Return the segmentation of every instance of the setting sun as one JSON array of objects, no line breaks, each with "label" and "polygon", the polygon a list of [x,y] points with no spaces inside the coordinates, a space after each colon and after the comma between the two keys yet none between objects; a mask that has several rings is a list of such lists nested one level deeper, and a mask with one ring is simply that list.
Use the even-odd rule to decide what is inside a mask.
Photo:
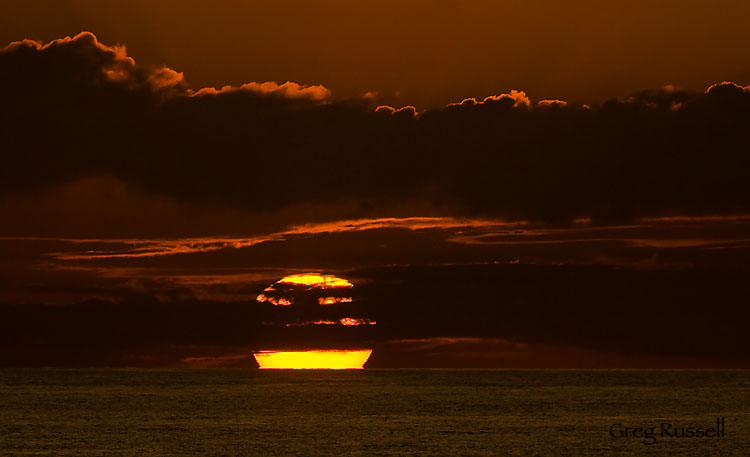
[{"label": "setting sun", "polygon": [[325,275],[310,273],[305,274],[297,274],[286,276],[277,282],[284,284],[302,285],[322,288],[353,287],[353,285],[348,281],[342,278],[337,277],[333,275]]},{"label": "setting sun", "polygon": [[369,358],[372,352],[371,350],[312,350],[308,351],[260,351],[253,354],[261,369],[362,369]]},{"label": "setting sun", "polygon": [[[318,327],[320,336],[325,333],[332,334],[342,331],[347,335],[339,348],[322,349],[314,338],[304,338],[296,343],[299,351],[286,351],[271,347],[260,348],[253,354],[261,369],[362,369],[372,353],[371,349],[360,349],[352,350],[344,348],[362,347],[364,334],[361,329],[377,325],[376,320],[361,315],[357,309],[352,307],[356,300],[352,283],[346,279],[332,275],[311,272],[286,276],[267,287],[256,298],[257,302],[275,305],[277,311],[268,310],[269,316],[266,326],[276,326],[275,332],[280,341],[284,339],[282,329],[293,329],[303,327]],[[347,296],[337,296],[333,288],[345,289]],[[347,309],[356,312],[346,317],[340,317]]]}]

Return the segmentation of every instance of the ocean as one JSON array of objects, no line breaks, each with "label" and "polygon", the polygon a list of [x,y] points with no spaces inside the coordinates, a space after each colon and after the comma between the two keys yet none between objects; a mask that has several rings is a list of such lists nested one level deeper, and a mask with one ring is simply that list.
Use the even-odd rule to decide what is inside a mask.
[{"label": "ocean", "polygon": [[750,456],[750,371],[730,370],[315,370],[270,371],[262,370],[40,369],[0,369],[0,456],[347,456],[649,456]]}]

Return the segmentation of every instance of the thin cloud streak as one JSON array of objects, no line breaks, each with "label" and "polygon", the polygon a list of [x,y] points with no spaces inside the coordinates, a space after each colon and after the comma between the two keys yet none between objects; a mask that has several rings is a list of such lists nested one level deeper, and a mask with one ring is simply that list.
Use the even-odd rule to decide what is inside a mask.
[{"label": "thin cloud streak", "polygon": [[[718,248],[742,247],[750,243],[750,238],[736,237],[737,233],[750,219],[749,215],[725,216],[649,218],[641,219],[638,224],[604,226],[581,223],[559,228],[544,227],[527,222],[509,222],[487,219],[466,219],[443,217],[376,218],[297,225],[278,232],[250,237],[194,237],[170,239],[149,239],[121,238],[117,239],[18,237],[0,238],[9,241],[55,241],[77,245],[105,245],[106,249],[95,249],[49,252],[50,256],[61,261],[77,261],[119,259],[143,259],[244,249],[271,242],[282,242],[326,235],[364,232],[391,229],[400,229],[416,232],[423,230],[438,230],[445,242],[468,246],[502,246],[586,244],[597,243],[620,243],[634,247],[677,248],[697,247]],[[729,227],[737,226],[736,230],[723,235],[712,230],[717,224]]]},{"label": "thin cloud streak", "polygon": [[65,241],[75,243],[121,243],[127,246],[122,251],[110,250],[90,250],[83,253],[71,253],[59,252],[50,254],[60,260],[84,260],[114,258],[139,258],[208,252],[226,249],[239,249],[273,241],[282,241],[293,236],[306,236],[333,233],[356,232],[389,228],[399,228],[411,230],[498,227],[512,228],[526,226],[526,222],[509,223],[491,220],[429,217],[412,217],[408,218],[387,218],[348,220],[329,223],[299,225],[284,231],[257,237],[213,237],[158,240],[128,239],[84,239],[78,240],[70,238],[0,238],[11,240],[46,240]]}]

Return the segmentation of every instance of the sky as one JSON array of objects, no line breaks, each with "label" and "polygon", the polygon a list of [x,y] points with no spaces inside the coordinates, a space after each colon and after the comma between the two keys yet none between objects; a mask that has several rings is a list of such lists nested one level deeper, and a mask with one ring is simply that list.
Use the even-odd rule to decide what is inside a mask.
[{"label": "sky", "polygon": [[160,0],[115,0],[104,2],[89,0],[44,0],[33,2],[3,2],[1,9],[0,43],[26,38],[47,41],[91,30],[104,44],[124,44],[139,64],[167,66],[183,73],[193,87],[237,86],[250,81],[292,81],[308,85],[322,84],[331,89],[335,97],[349,98],[376,92],[386,103],[434,108],[469,97],[484,97],[521,89],[535,100],[555,98],[589,104],[671,84],[689,90],[705,90],[709,85],[726,80],[747,84],[750,68],[744,55],[750,43],[746,22],[750,5],[740,0],[662,0],[654,2],[575,0],[560,2],[545,0],[419,0],[309,1],[263,2],[240,0]]},{"label": "sky", "polygon": [[[118,2],[58,1],[0,5],[0,135],[4,165],[0,177],[0,366],[256,367],[251,352],[264,349],[338,348],[350,344],[374,349],[367,367],[540,368],[675,368],[750,367],[750,341],[746,333],[750,247],[750,70],[747,64],[746,2],[660,2],[650,6],[629,2],[290,2],[282,6],[249,2]],[[352,282],[352,301],[330,305],[336,316],[368,316],[373,325],[320,325],[307,321],[304,306],[278,306],[256,297],[284,276],[311,272],[334,275]]]}]

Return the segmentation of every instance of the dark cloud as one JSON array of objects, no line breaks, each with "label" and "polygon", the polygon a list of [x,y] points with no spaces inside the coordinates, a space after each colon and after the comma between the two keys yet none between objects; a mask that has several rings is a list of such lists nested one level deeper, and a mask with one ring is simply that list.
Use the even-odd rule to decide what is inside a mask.
[{"label": "dark cloud", "polygon": [[[647,271],[599,266],[552,266],[516,264],[508,265],[382,267],[346,273],[357,282],[351,303],[329,305],[314,316],[370,316],[378,325],[360,326],[286,326],[282,324],[309,316],[308,309],[254,302],[252,295],[232,301],[198,301],[183,289],[163,287],[156,295],[157,285],[147,285],[152,294],[133,288],[78,290],[97,298],[71,305],[0,305],[0,351],[3,365],[87,364],[89,359],[110,365],[137,364],[130,354],[159,354],[160,359],[139,364],[175,365],[187,357],[216,356],[238,355],[237,350],[280,349],[363,347],[375,348],[374,366],[623,366],[680,365],[674,360],[694,359],[688,366],[750,366],[750,344],[745,327],[750,313],[744,305],[750,297],[746,275],[691,270]],[[552,354],[569,354],[551,365]]]},{"label": "dark cloud", "polygon": [[121,47],[102,46],[91,33],[43,44],[31,41],[14,43],[0,51],[0,95],[3,99],[1,125],[5,160],[0,189],[6,194],[24,192],[103,173],[153,192],[186,201],[228,205],[250,211],[270,211],[297,205],[340,205],[338,217],[389,214],[406,200],[419,201],[425,214],[483,215],[561,222],[584,216],[600,220],[625,220],[638,216],[672,214],[713,214],[750,210],[747,126],[750,121],[750,95],[747,89],[729,82],[712,86],[703,94],[666,87],[591,107],[546,100],[534,104],[522,91],[466,101],[417,114],[413,108],[373,107],[368,99],[344,101],[331,99],[326,87],[267,82],[217,89],[190,90],[182,75],[167,68],[140,68]]},{"label": "dark cloud", "polygon": [[[247,354],[258,349],[364,346],[375,349],[371,367],[419,366],[508,367],[689,367],[748,366],[750,343],[743,326],[748,317],[748,217],[643,219],[634,224],[606,227],[580,222],[571,227],[553,228],[525,223],[429,218],[346,221],[298,227],[275,233],[246,238],[0,239],[0,365],[253,366]],[[351,296],[352,301],[320,307],[317,298],[292,295],[293,306],[275,306],[255,300],[259,292],[278,299],[277,292],[262,292],[283,276],[308,270],[327,271],[349,279],[356,287],[326,292],[325,297]],[[377,325],[357,327],[300,325],[307,322],[336,321],[347,317],[372,319]]]},{"label": "dark cloud", "polygon": [[396,339],[425,338],[440,336],[500,338],[522,343],[566,345],[608,351],[618,354],[667,355],[747,358],[750,344],[742,327],[749,311],[740,305],[750,294],[742,274],[688,270],[664,271],[643,271],[605,266],[549,266],[516,264],[510,265],[451,266],[382,268],[356,273],[372,280],[362,286],[362,295],[378,312],[378,322],[389,329],[389,337]]}]

